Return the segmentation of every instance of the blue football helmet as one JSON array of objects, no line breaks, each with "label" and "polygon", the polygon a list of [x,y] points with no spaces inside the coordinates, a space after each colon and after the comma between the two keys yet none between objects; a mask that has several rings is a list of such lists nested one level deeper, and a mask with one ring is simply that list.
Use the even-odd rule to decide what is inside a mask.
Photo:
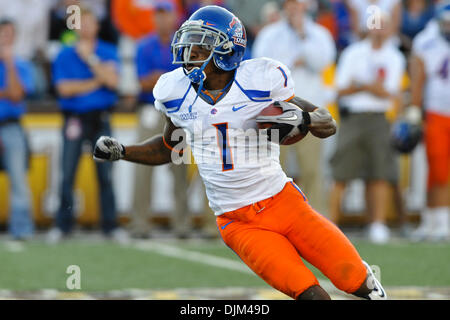
[{"label": "blue football helmet", "polygon": [[404,120],[398,120],[392,125],[391,132],[391,143],[395,150],[401,153],[406,154],[412,152],[417,145],[420,141],[423,135],[423,131],[421,126],[417,124],[413,124],[408,122]]},{"label": "blue football helmet", "polygon": [[[195,12],[191,16],[179,29],[175,34],[171,46],[173,57],[173,64],[198,64],[202,63],[202,67],[196,67],[188,71],[184,68],[186,74],[192,82],[202,84],[206,77],[204,70],[209,61],[213,60],[216,67],[225,71],[230,71],[236,69],[242,60],[246,49],[247,40],[245,28],[238,18],[233,14],[224,8],[213,5],[200,8]],[[209,57],[203,60],[191,61],[191,54],[193,46],[200,46],[210,51]]]}]

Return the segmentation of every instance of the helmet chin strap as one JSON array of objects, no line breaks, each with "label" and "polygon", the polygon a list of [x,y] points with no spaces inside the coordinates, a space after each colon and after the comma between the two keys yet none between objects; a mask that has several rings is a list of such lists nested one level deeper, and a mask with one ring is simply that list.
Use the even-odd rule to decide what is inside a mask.
[{"label": "helmet chin strap", "polygon": [[192,112],[192,108],[196,101],[199,95],[199,92],[201,92],[203,88],[204,81],[206,78],[206,74],[204,70],[214,55],[212,53],[211,55],[203,64],[200,68],[198,67],[194,67],[193,69],[186,73],[186,74],[190,80],[194,83],[199,84],[199,88],[198,88],[196,96],[193,102],[189,107],[189,112]]},{"label": "helmet chin strap", "polygon": [[198,84],[202,82],[206,79],[206,75],[204,71],[205,66],[206,67],[205,63],[201,66],[203,67],[194,67],[193,69],[186,73],[191,82]]}]

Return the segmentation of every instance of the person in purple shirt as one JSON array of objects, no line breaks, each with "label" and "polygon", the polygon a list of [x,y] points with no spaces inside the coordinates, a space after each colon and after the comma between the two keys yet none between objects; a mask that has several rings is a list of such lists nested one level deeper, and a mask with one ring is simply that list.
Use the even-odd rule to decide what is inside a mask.
[{"label": "person in purple shirt", "polygon": [[28,62],[15,58],[13,51],[15,36],[15,27],[12,20],[0,20],[0,161],[9,177],[10,185],[10,207],[9,232],[14,240],[27,240],[33,235],[34,225],[31,214],[31,203],[29,186],[27,179],[28,147],[26,137],[20,122],[21,117],[26,111],[24,100],[25,96],[33,91],[32,71],[31,66]]}]

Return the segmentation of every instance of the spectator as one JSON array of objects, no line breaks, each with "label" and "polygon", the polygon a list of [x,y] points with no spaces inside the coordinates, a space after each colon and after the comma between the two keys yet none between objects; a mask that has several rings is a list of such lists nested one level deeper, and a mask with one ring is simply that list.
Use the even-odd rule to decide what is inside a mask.
[{"label": "spectator", "polygon": [[401,35],[401,47],[404,51],[408,53],[411,49],[412,43],[413,38],[421,31],[425,28],[426,24],[433,18],[434,12],[434,5],[428,0],[405,0],[402,12]]},{"label": "spectator", "polygon": [[[291,71],[292,78],[295,83],[295,91],[297,95],[320,107],[326,106],[327,102],[322,79],[322,71],[328,66],[334,62],[336,51],[334,42],[328,30],[316,23],[306,14],[309,0],[285,0],[283,4],[283,12],[286,18],[261,30],[255,41],[253,52],[255,57],[267,57],[275,59],[286,65]],[[324,212],[325,208],[322,173],[323,168],[320,166],[322,154],[322,142],[312,136],[306,136],[302,141],[291,148],[296,151],[297,159],[301,174],[301,184],[308,196],[310,202],[319,212]],[[286,160],[286,150],[283,146],[282,160]]]},{"label": "spectator", "polygon": [[18,56],[29,61],[33,59],[39,51],[45,51],[48,39],[49,29],[49,25],[48,25],[51,0],[17,0],[13,1],[5,0],[0,0],[0,18],[8,18],[15,22],[16,33],[15,52]]},{"label": "spectator", "polygon": [[[115,46],[105,43],[97,38],[99,26],[96,16],[90,11],[82,8],[81,15],[81,22],[83,27],[77,31],[79,39],[74,47],[66,47],[62,49],[53,64],[53,80],[60,98],[59,102],[64,115],[62,166],[62,184],[60,208],[56,217],[56,226],[48,234],[48,241],[55,244],[64,236],[69,235],[73,228],[74,221],[73,214],[73,185],[77,166],[82,150],[83,141],[95,142],[101,135],[111,135],[110,119],[110,112],[117,100],[116,89],[118,81],[118,58]],[[124,231],[117,226],[115,199],[111,181],[111,163],[96,163],[100,189],[101,209],[101,227],[104,234],[110,236],[119,241],[127,241]]]},{"label": "spectator", "polygon": [[263,27],[270,24],[278,22],[281,18],[281,11],[276,2],[269,1],[262,6],[261,13],[261,17],[262,27]]},{"label": "spectator", "polygon": [[[136,66],[141,89],[141,93],[139,98],[138,115],[139,122],[138,129],[138,140],[143,141],[163,131],[162,125],[164,122],[160,114],[154,107],[154,99],[152,91],[161,74],[174,70],[177,66],[172,63],[171,42],[177,26],[177,17],[173,3],[164,1],[156,2],[154,16],[155,32],[138,43],[136,58]],[[133,204],[133,213],[130,225],[134,236],[139,237],[148,237],[151,227],[149,221],[149,205],[148,196],[153,193],[151,188],[153,167],[141,165],[137,165],[135,173]],[[186,165],[182,164],[178,165],[171,164],[171,168],[174,178],[175,194],[173,198],[175,205],[174,215],[172,222],[176,237],[185,238],[190,228],[187,201],[187,193],[188,185],[186,177]]]},{"label": "spectator", "polygon": [[390,183],[397,180],[396,157],[390,146],[390,125],[385,116],[385,112],[390,108],[394,99],[398,99],[401,91],[401,79],[405,70],[405,59],[399,50],[388,40],[391,34],[389,17],[382,15],[381,28],[369,30],[367,39],[355,43],[344,49],[338,63],[336,80],[341,118],[341,123],[337,138],[336,152],[331,160],[333,175],[335,182],[331,195],[331,219],[336,223],[341,205],[342,196],[346,183],[354,179],[364,179],[366,187],[366,204],[371,222],[369,229],[369,239],[375,243],[383,243],[389,240],[390,234],[389,230],[385,224]]},{"label": "spectator", "polygon": [[20,0],[14,1],[0,0],[0,18],[4,17],[10,19],[15,22],[16,35],[15,46],[15,54],[19,57],[28,61],[32,77],[33,87],[33,92],[32,97],[40,98],[46,93],[48,89],[45,71],[45,65],[47,61],[45,55],[48,43],[49,25],[49,13],[51,4],[51,0]]},{"label": "spectator", "polygon": [[412,234],[413,240],[447,240],[450,235],[450,203],[449,192],[450,144],[450,109],[450,75],[450,1],[445,1],[437,8],[437,16],[428,27],[414,38],[411,62],[411,106],[406,109],[406,117],[411,123],[421,124],[422,107],[425,112],[425,123],[424,136],[428,166],[427,201],[426,209],[421,213],[421,222],[419,228]]},{"label": "spectator", "polygon": [[3,165],[9,177],[11,189],[10,193],[11,201],[11,205],[9,224],[9,232],[14,239],[21,240],[30,238],[33,235],[34,225],[31,215],[31,205],[30,192],[27,179],[27,163],[28,159],[27,155],[28,151],[25,134],[19,120],[25,111],[24,97],[32,91],[32,85],[31,68],[28,62],[15,57],[14,50],[15,33],[16,29],[12,21],[4,19],[0,21],[0,161]]},{"label": "spectator", "polygon": [[369,31],[368,25],[379,22],[380,13],[385,12],[389,12],[391,16],[391,32],[390,36],[394,38],[398,36],[400,29],[400,25],[402,8],[400,0],[347,0],[347,4],[349,9],[352,29],[356,39],[363,39]]},{"label": "spectator", "polygon": [[53,6],[50,12],[50,26],[49,39],[55,41],[61,42],[62,44],[69,45],[76,41],[77,35],[75,31],[67,28],[67,21],[68,15],[67,10],[70,6],[74,5],[81,7],[89,8],[96,16],[100,23],[99,33],[98,37],[104,41],[116,44],[118,40],[118,33],[114,26],[112,25],[110,13],[110,0],[54,0]]}]

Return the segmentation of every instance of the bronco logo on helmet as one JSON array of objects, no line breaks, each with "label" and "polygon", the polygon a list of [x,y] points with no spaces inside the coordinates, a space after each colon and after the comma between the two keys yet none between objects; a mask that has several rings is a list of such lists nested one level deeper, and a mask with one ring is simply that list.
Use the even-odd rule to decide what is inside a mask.
[{"label": "bronco logo on helmet", "polygon": [[233,43],[237,45],[241,46],[245,48],[247,43],[246,34],[245,29],[241,27],[242,25],[236,17],[233,17],[233,18],[229,25],[232,30],[237,24],[237,26],[232,37],[233,39]]}]

